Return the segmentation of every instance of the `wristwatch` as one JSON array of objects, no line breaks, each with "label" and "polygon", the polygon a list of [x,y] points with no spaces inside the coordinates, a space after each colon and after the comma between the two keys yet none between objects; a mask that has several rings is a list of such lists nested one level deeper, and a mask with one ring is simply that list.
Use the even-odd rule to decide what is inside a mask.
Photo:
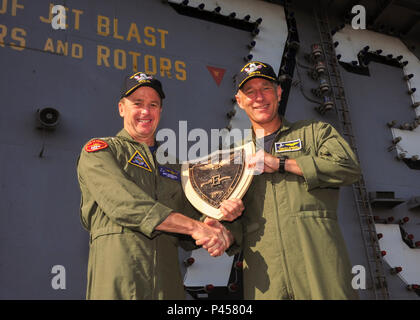
[{"label": "wristwatch", "polygon": [[290,157],[286,156],[280,156],[276,158],[280,159],[279,160],[279,165],[278,172],[281,173],[285,173],[285,164],[286,160]]}]

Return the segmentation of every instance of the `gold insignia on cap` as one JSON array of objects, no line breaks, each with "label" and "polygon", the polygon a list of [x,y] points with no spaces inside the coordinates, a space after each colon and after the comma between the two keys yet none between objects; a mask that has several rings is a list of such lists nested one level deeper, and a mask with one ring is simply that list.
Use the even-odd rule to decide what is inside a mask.
[{"label": "gold insignia on cap", "polygon": [[241,72],[245,71],[246,72],[249,74],[256,71],[257,70],[262,68],[263,67],[267,67],[266,65],[262,63],[257,61],[258,62],[253,61],[246,64],[241,70]]},{"label": "gold insignia on cap", "polygon": [[134,79],[133,78],[139,82],[143,82],[148,81],[153,79],[153,77],[141,72],[139,72],[135,74],[130,77],[130,79]]}]

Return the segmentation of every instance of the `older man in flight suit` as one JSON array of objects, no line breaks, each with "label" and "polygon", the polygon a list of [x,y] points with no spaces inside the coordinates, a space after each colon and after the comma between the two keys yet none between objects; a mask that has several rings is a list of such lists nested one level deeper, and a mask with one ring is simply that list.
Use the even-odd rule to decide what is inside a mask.
[{"label": "older man in flight suit", "polygon": [[246,209],[241,217],[244,227],[244,298],[249,299],[357,299],[358,295],[351,285],[351,267],[346,248],[337,220],[336,212],[339,198],[339,186],[353,184],[358,178],[360,173],[357,159],[348,144],[332,126],[326,123],[315,121],[298,121],[292,124],[278,114],[278,106],[281,96],[281,89],[278,84],[276,75],[270,65],[257,61],[252,61],[244,66],[238,75],[237,82],[238,90],[236,96],[237,103],[247,114],[251,122],[253,130],[252,140],[263,149],[255,154],[249,162],[250,167],[263,162],[263,173],[254,177],[253,181],[247,193],[243,199]]},{"label": "older man in flight suit", "polygon": [[[175,164],[160,165],[155,156],[156,147],[155,134],[162,110],[162,100],[165,96],[160,82],[152,76],[139,72],[125,79],[119,104],[119,112],[124,121],[124,128],[114,137],[92,139],[84,147],[78,160],[78,177],[82,195],[81,208],[81,218],[83,226],[90,232],[90,248],[88,270],[87,299],[185,299],[178,259],[178,244],[183,241],[182,237],[196,240],[195,244],[204,247],[213,256],[219,256],[232,245],[242,232],[241,225],[236,222],[224,222],[224,226],[216,220],[199,221],[200,215],[191,208],[182,191],[180,180],[179,165]],[[223,202],[220,209],[225,220],[232,221],[243,212],[243,202],[237,198]]]}]

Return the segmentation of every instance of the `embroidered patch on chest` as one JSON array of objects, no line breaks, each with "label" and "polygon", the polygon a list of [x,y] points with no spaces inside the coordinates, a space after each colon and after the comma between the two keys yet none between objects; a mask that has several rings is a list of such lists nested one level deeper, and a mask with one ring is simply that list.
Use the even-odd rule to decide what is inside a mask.
[{"label": "embroidered patch on chest", "polygon": [[144,158],[139,152],[140,151],[136,151],[133,155],[128,162],[133,165],[137,166],[146,170],[152,172],[150,165],[147,162]]},{"label": "embroidered patch on chest", "polygon": [[170,169],[165,167],[159,166],[159,172],[161,176],[174,180],[179,181],[181,181],[180,172],[175,170]]},{"label": "embroidered patch on chest", "polygon": [[297,139],[295,140],[283,142],[276,142],[275,145],[275,152],[280,153],[282,152],[297,151],[302,149],[302,143],[301,139]]},{"label": "embroidered patch on chest", "polygon": [[104,141],[99,139],[95,139],[93,140],[92,140],[85,145],[85,151],[90,152],[92,152],[107,148],[108,146],[108,144]]}]

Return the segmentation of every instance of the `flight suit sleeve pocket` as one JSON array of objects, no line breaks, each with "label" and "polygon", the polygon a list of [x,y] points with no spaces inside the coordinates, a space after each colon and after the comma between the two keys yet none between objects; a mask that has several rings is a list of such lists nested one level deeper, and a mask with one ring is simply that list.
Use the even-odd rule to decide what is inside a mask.
[{"label": "flight suit sleeve pocket", "polygon": [[346,161],[349,159],[349,155],[347,153],[345,148],[344,147],[338,140],[334,139],[330,139],[326,141],[325,141],[319,150],[319,156],[324,158],[331,159],[338,162],[342,161]]}]

